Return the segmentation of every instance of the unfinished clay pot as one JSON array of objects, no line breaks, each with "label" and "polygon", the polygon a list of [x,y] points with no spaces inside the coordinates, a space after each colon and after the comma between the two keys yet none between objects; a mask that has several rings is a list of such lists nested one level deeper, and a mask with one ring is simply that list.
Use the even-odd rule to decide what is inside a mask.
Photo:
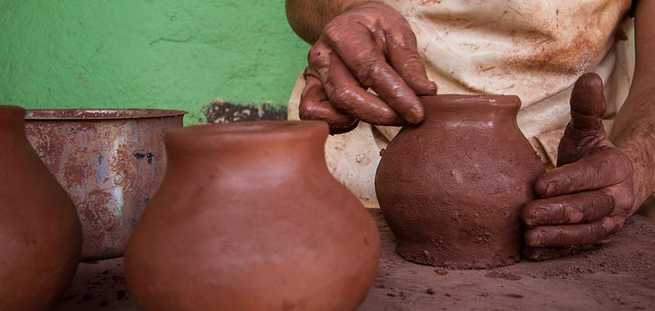
[{"label": "unfinished clay pot", "polygon": [[209,125],[169,131],[165,139],[169,159],[168,168],[161,188],[145,211],[129,243],[126,259],[126,268],[129,289],[144,310],[268,310],[354,310],[363,300],[376,274],[380,244],[376,225],[359,201],[330,175],[325,164],[324,145],[328,132],[327,124],[319,122],[247,122],[227,125]]},{"label": "unfinished clay pot", "polygon": [[514,96],[477,96],[445,95],[421,98],[425,108],[425,121],[418,126],[404,128],[383,153],[376,177],[376,190],[382,211],[397,239],[397,252],[407,260],[423,264],[456,268],[488,268],[512,264],[519,260],[521,240],[519,214],[521,207],[533,199],[533,184],[544,169],[540,160],[515,123],[520,104],[519,98]]},{"label": "unfinished clay pot", "polygon": [[0,310],[25,310],[29,311],[48,310],[57,300],[73,279],[81,249],[81,228],[76,211],[70,199],[41,161],[26,139],[24,128],[24,110],[16,107],[0,106],[0,193]]}]

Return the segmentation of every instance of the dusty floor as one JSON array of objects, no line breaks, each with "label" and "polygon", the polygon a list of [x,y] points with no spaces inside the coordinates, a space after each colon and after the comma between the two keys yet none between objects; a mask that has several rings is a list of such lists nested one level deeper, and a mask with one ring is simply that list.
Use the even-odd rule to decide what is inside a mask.
[{"label": "dusty floor", "polygon": [[[626,229],[606,243],[603,247],[572,258],[541,263],[523,262],[514,266],[488,271],[451,271],[412,264],[404,261],[393,252],[393,236],[377,211],[372,211],[379,221],[384,247],[380,274],[366,301],[361,307],[361,311],[485,310],[655,310],[655,224],[640,216],[633,217]],[[81,265],[75,283],[56,311],[71,311],[114,310],[129,311],[136,310],[125,288],[121,259]]]}]

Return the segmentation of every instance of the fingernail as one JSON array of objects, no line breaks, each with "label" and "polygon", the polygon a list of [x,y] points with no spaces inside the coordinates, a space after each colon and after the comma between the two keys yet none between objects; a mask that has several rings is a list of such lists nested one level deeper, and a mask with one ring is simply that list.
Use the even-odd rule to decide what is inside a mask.
[{"label": "fingernail", "polygon": [[556,187],[556,182],[550,182],[546,185],[545,190],[545,194],[547,195],[551,195],[554,191],[555,193]]},{"label": "fingernail", "polygon": [[424,118],[424,113],[422,108],[420,105],[412,108],[410,112],[407,117],[407,121],[412,124],[418,124],[422,122]]},{"label": "fingernail", "polygon": [[537,230],[531,230],[526,232],[525,235],[526,244],[529,246],[534,247],[540,247],[542,246],[543,236],[542,232],[540,230],[536,229]]}]

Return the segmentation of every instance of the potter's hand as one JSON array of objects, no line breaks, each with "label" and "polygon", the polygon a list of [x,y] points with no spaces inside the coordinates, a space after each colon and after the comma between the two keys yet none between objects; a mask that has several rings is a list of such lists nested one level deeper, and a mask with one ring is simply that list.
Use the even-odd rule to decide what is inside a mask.
[{"label": "potter's hand", "polygon": [[[323,120],[329,122],[332,134],[346,132],[355,128],[359,120],[379,125],[400,125],[406,123],[419,123],[423,120],[424,112],[417,95],[436,95],[436,85],[427,78],[425,68],[418,54],[416,38],[407,21],[394,9],[387,5],[376,2],[370,2],[352,7],[331,21],[323,30],[322,34],[309,53],[309,65],[305,72],[306,86],[301,97],[300,114],[302,119]],[[367,91],[372,89],[378,96]]]},{"label": "potter's hand", "polygon": [[626,219],[634,212],[633,167],[631,161],[609,141],[601,120],[605,110],[602,79],[596,74],[587,74],[580,78],[576,84],[571,99],[571,119],[559,147],[558,168],[546,173],[538,179],[535,189],[541,199],[532,202],[525,207],[522,217],[527,227],[525,238],[527,246],[526,255],[533,259],[548,259],[576,251],[600,242],[623,227]]}]

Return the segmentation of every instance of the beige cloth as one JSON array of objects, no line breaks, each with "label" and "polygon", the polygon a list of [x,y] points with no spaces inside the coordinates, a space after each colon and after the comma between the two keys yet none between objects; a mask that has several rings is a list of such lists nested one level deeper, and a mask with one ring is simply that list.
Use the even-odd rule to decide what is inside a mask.
[{"label": "beige cloth", "polygon": [[[523,102],[518,117],[519,127],[545,162],[555,163],[557,145],[569,118],[569,99],[573,85],[579,76],[593,70],[605,80],[608,105],[606,126],[611,130],[611,121],[627,97],[634,70],[634,23],[626,14],[632,2],[628,0],[560,0],[540,1],[518,0],[386,0],[387,3],[397,8],[408,20],[417,36],[419,52],[426,62],[428,76],[439,85],[439,93],[474,94],[517,94]],[[371,205],[376,205],[374,186],[375,170],[380,159],[379,153],[400,129],[392,127],[373,127],[362,122],[358,128],[347,134],[329,137],[326,149],[328,165],[332,173],[363,201]],[[301,77],[296,84],[289,105],[289,119],[297,119],[299,99],[304,85]],[[616,39],[627,36],[627,40]]]}]

